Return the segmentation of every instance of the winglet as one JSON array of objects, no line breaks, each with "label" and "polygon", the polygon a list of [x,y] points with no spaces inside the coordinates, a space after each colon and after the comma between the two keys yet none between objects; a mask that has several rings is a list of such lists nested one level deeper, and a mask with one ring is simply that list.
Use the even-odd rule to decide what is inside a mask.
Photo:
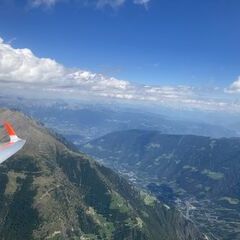
[{"label": "winglet", "polygon": [[5,122],[4,125],[4,127],[10,138],[10,142],[18,142],[16,141],[20,140],[17,136],[15,132],[15,131],[12,126],[9,122]]}]

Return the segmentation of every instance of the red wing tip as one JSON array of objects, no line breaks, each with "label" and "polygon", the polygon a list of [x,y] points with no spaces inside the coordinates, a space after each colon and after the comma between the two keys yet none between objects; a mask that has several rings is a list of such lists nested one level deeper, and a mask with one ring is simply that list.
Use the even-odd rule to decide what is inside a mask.
[{"label": "red wing tip", "polygon": [[9,136],[13,136],[16,135],[15,131],[12,126],[9,122],[5,122],[4,125],[4,127],[7,132]]}]

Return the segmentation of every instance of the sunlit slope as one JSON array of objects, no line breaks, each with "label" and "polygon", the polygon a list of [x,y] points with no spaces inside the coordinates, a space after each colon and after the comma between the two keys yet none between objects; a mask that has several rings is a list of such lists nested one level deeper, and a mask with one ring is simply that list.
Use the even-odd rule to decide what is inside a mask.
[{"label": "sunlit slope", "polygon": [[110,170],[98,164],[81,153],[76,152],[65,145],[59,136],[55,136],[42,126],[20,113],[7,110],[0,110],[0,121],[7,120],[13,124],[19,136],[27,140],[24,149],[0,166],[0,239],[8,240],[21,239],[117,239],[134,239],[139,240],[144,239],[155,240],[199,239],[203,239],[192,223],[188,222],[172,209],[168,209],[160,204],[151,196],[137,191],[123,179]]}]

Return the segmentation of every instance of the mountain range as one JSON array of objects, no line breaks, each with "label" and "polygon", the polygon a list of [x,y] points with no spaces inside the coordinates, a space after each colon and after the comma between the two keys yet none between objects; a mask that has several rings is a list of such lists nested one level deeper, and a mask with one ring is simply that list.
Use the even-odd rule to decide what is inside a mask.
[{"label": "mountain range", "polygon": [[[146,191],[138,190],[124,178],[78,151],[62,137],[45,128],[32,119],[19,112],[0,109],[0,121],[11,121],[20,137],[27,140],[25,147],[20,152],[0,166],[0,239],[5,240],[52,239],[74,239],[139,240],[199,240],[208,239],[195,226],[192,222],[184,217],[179,211],[160,202]],[[5,140],[4,131],[0,131],[1,141]]]},{"label": "mountain range", "polygon": [[157,131],[137,130],[130,130],[111,133],[81,146],[81,150],[96,158],[102,163],[114,169],[126,177],[136,185],[151,191],[159,199],[169,205],[178,207],[185,216],[197,224],[201,230],[208,233],[209,238],[214,239],[222,239],[227,240],[240,239],[240,189],[240,138],[216,138],[188,135],[175,135],[163,134]]},{"label": "mountain range", "polygon": [[[239,129],[234,125],[224,124],[220,121],[215,122],[210,120],[209,122],[206,116],[205,121],[181,116],[175,114],[167,115],[170,113],[158,111],[153,112],[148,109],[125,105],[101,103],[72,102],[60,100],[46,99],[37,99],[13,98],[13,96],[3,97],[0,96],[0,106],[7,107],[13,109],[17,109],[23,112],[37,120],[42,122],[49,128],[50,128],[64,136],[64,137],[78,146],[89,141],[100,137],[112,132],[133,129],[152,130],[156,130],[166,134],[191,134],[205,136],[209,136],[217,138],[222,137],[235,137],[239,136]],[[189,113],[184,114],[188,117]]]}]

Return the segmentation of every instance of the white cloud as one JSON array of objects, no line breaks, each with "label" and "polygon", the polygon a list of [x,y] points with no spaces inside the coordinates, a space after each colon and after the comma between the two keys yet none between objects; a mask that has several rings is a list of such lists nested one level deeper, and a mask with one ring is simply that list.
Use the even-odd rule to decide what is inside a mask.
[{"label": "white cloud", "polygon": [[[217,110],[236,109],[240,110],[239,104],[228,102],[217,97],[213,94],[214,90],[209,94],[203,90],[187,86],[159,86],[141,85],[133,84],[127,81],[105,76],[105,75],[84,70],[67,68],[54,60],[49,58],[40,58],[34,55],[30,49],[17,49],[6,43],[0,37],[0,84],[18,89],[24,88],[29,89],[38,91],[42,89],[47,93],[51,94],[56,93],[61,93],[62,98],[69,93],[73,97],[77,98],[85,96],[88,97],[101,97],[118,99],[130,101],[144,101],[156,104],[163,104],[167,106],[191,108],[195,108],[205,110]],[[240,78],[229,88],[233,91],[240,91]]]},{"label": "white cloud", "polygon": [[37,58],[28,48],[22,49],[15,49],[10,45],[6,43],[0,38],[0,81],[6,83],[18,83],[39,85],[43,85],[46,87],[67,87],[78,88],[90,91],[91,90],[96,92],[103,91],[107,89],[111,89],[113,91],[122,91],[127,89],[130,84],[126,81],[121,80],[111,77],[105,77],[104,75],[92,73],[88,71],[84,71],[79,69],[75,70],[67,68],[52,59],[46,58]]},{"label": "white cloud", "polygon": [[238,79],[233,82],[229,87],[229,89],[228,87],[225,91],[229,93],[235,93],[240,92],[240,77],[238,77]]},{"label": "white cloud", "polygon": [[[115,9],[121,6],[127,2],[128,1],[130,1],[134,3],[134,4],[143,5],[147,8],[147,4],[151,1],[149,0],[90,0],[92,1],[86,0],[74,0],[80,4],[89,5],[93,5],[97,7],[98,8],[103,8],[107,6],[111,6],[110,7]],[[45,7],[49,8],[52,7],[58,3],[64,1],[69,2],[72,0],[29,0],[30,5],[33,7]]]},{"label": "white cloud", "polygon": [[147,6],[149,4],[150,0],[134,0],[132,1],[136,4]]},{"label": "white cloud", "polygon": [[50,82],[64,75],[65,71],[64,67],[53,60],[48,58],[38,58],[28,49],[16,49],[12,48],[9,44],[4,43],[2,39],[0,39],[0,80],[5,81],[33,83],[40,82]]},{"label": "white cloud", "polygon": [[100,7],[111,6],[112,8],[116,8],[122,5],[128,1],[133,2],[133,3],[138,5],[142,5],[146,7],[147,7],[150,2],[150,0],[97,0],[97,6]]}]

